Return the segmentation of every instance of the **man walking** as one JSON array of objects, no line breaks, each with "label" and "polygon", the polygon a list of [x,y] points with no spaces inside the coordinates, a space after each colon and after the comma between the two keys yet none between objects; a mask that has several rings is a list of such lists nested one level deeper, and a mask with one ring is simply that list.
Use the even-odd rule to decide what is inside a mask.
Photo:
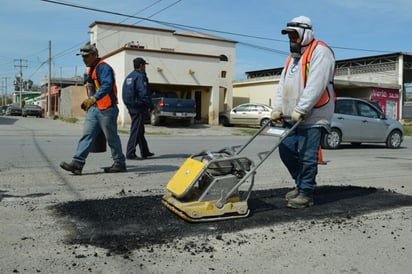
[{"label": "man walking", "polygon": [[[123,83],[122,96],[123,101],[126,106],[131,117],[131,126],[129,139],[127,145],[126,154],[126,158],[132,160],[146,159],[148,157],[154,156],[154,153],[150,152],[145,136],[145,131],[144,120],[149,111],[154,114],[154,106],[151,99],[148,84],[148,79],[146,73],[146,66],[148,63],[142,58],[138,57],[133,60],[134,69],[126,78]],[[141,158],[136,155],[136,148],[138,144],[139,146]]]},{"label": "man walking", "polygon": [[96,47],[87,43],[77,55],[81,55],[85,64],[88,68],[86,89],[89,97],[81,103],[81,108],[87,112],[83,130],[83,135],[79,141],[75,155],[70,163],[62,162],[60,167],[77,175],[81,175],[84,164],[85,165],[86,159],[100,131],[103,131],[111,150],[112,157],[114,162],[112,166],[104,169],[105,173],[126,172],[125,158],[122,152],[121,142],[117,130],[117,120],[119,111],[117,105],[117,91],[113,69],[98,56],[98,51]]}]

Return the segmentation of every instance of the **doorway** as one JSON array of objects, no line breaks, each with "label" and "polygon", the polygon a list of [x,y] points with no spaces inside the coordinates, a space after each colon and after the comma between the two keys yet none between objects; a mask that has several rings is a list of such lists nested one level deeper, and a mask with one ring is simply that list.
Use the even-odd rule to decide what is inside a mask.
[{"label": "doorway", "polygon": [[201,91],[195,91],[195,97],[196,109],[196,113],[195,120],[201,120],[201,108],[202,102],[201,97],[202,99],[202,95]]}]

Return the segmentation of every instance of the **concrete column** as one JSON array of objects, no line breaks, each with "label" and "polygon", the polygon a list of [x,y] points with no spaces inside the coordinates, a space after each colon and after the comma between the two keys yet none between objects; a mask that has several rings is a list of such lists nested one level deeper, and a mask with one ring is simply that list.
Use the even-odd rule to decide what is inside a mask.
[{"label": "concrete column", "polygon": [[208,124],[211,125],[218,125],[219,111],[219,100],[220,98],[219,93],[220,91],[218,83],[211,87],[211,93],[209,107]]}]

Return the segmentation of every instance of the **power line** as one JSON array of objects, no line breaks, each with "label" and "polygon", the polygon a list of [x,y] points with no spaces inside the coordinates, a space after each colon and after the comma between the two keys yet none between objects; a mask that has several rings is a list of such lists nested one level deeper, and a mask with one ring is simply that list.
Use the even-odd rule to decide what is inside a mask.
[{"label": "power line", "polygon": [[[183,0],[178,0],[162,9],[154,13],[147,17],[147,18],[151,18],[156,15],[170,8],[178,3],[182,1]],[[140,20],[134,23],[134,25],[136,25],[144,20]]]},{"label": "power line", "polygon": [[[46,0],[40,0],[42,1],[60,5],[68,6],[70,7],[88,10],[125,17],[140,19],[139,22],[143,21],[147,21],[170,27],[174,27],[180,29],[190,29],[223,34],[256,39],[263,40],[280,42],[285,43],[289,41],[265,37],[246,34],[243,34],[226,31],[217,30],[208,28],[198,27],[187,25],[155,20],[149,18],[145,18],[133,15],[130,15],[118,12],[104,10],[70,3],[62,1]],[[361,51],[383,53],[390,53],[391,51],[368,49],[353,48],[336,46],[330,46],[335,49],[357,51]],[[268,50],[273,52],[273,49],[265,48],[266,47],[255,46],[256,48],[264,50]],[[239,43],[247,45],[252,47],[252,44],[250,44],[239,42]],[[177,1],[171,5],[173,5],[181,1]]]},{"label": "power line", "polygon": [[231,35],[235,36],[239,36],[264,40],[268,40],[282,42],[286,41],[277,39],[270,38],[257,36],[253,35],[241,34],[232,32],[216,30],[208,28],[198,27],[181,24],[162,21],[136,16],[126,14],[118,12],[110,11],[94,8],[73,4],[65,2],[49,0],[40,0],[42,1],[62,5],[82,9],[94,11],[119,16],[139,19],[143,21],[148,21],[154,23],[167,26],[172,27],[187,29],[187,28],[192,29],[198,30],[218,33]]},{"label": "power line", "polygon": [[[182,0],[176,1],[148,17],[140,17],[136,15],[152,7],[163,0],[159,0],[145,7],[138,12],[132,15],[113,11],[109,11],[75,4],[64,1],[42,0],[41,1],[70,7],[98,12],[108,14],[124,17],[127,18],[119,22],[121,23],[131,18],[139,19],[139,21],[133,24],[137,24],[143,21],[146,21],[166,26],[184,30],[198,30],[206,32],[218,33],[222,34],[242,37],[277,42],[287,43],[288,41],[265,37],[231,32],[212,29],[168,22],[151,19],[150,18],[171,7],[182,1]],[[278,53],[276,54],[287,55],[290,53],[271,48],[241,41],[237,41],[239,45],[253,48],[264,51]],[[72,53],[76,47],[77,48],[88,41],[84,41],[76,45],[58,53],[53,56],[54,59],[62,57]],[[334,46],[330,46],[335,49],[358,51],[362,51],[382,53],[388,53],[391,51],[387,51],[368,49],[361,49],[344,47]],[[40,65],[36,72],[44,65],[46,61],[43,61]]]}]

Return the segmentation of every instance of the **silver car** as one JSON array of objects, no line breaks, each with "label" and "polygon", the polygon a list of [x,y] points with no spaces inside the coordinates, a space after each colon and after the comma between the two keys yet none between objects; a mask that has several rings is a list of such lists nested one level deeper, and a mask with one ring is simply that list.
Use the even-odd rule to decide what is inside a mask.
[{"label": "silver car", "polygon": [[269,121],[272,110],[272,108],[268,106],[263,104],[253,103],[245,103],[247,104],[242,104],[234,108],[230,111],[223,113],[219,113],[219,121],[223,126],[242,125],[257,126],[261,126]]},{"label": "silver car", "polygon": [[362,143],[385,143],[388,148],[399,148],[403,140],[404,131],[402,124],[397,121],[386,117],[382,110],[377,104],[367,100],[355,98],[343,97],[338,97],[336,103],[332,121],[330,133],[325,135],[322,145],[325,148],[330,148],[335,149],[339,147],[341,143],[350,143],[353,145],[359,145]]}]

